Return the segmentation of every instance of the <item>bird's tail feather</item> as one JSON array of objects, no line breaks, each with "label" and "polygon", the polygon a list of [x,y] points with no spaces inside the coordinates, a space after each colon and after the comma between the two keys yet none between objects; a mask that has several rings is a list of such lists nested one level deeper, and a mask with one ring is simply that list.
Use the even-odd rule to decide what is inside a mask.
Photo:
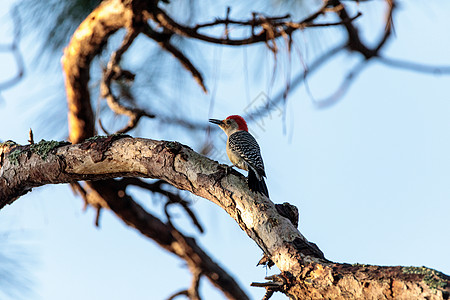
[{"label": "bird's tail feather", "polygon": [[248,188],[254,192],[259,192],[269,198],[269,195],[268,190],[263,177],[261,176],[260,175],[261,180],[258,180],[257,176],[255,172],[252,168],[249,168],[248,175]]}]

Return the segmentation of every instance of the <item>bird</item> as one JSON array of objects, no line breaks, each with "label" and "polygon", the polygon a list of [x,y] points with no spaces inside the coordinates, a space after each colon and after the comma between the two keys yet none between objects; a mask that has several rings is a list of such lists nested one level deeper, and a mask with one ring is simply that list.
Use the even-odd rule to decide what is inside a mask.
[{"label": "bird", "polygon": [[227,134],[226,152],[232,164],[238,168],[243,170],[248,171],[248,186],[251,191],[260,193],[269,198],[268,190],[264,178],[266,175],[263,160],[261,154],[260,148],[256,140],[248,131],[248,127],[246,121],[240,115],[229,115],[225,120],[209,119],[209,122],[216,124]]}]

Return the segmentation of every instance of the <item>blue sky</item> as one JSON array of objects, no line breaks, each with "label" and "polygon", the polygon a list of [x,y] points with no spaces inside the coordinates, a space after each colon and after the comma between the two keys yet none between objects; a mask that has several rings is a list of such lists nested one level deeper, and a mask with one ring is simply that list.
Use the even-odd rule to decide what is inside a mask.
[{"label": "blue sky", "polygon": [[[450,274],[448,222],[450,215],[450,122],[450,76],[437,76],[396,69],[374,62],[363,71],[342,99],[331,108],[320,110],[312,104],[311,93],[317,100],[330,94],[342,75],[357,60],[349,55],[340,55],[337,59],[314,75],[308,82],[311,94],[303,86],[292,93],[286,106],[286,119],[275,113],[250,127],[260,143],[268,177],[267,182],[273,202],[289,202],[296,205],[300,212],[300,231],[319,246],[329,259],[339,262],[385,265],[424,265]],[[123,224],[108,212],[103,214],[100,228],[94,228],[94,210],[82,211],[83,202],[74,196],[66,185],[37,188],[0,212],[0,227],[14,243],[23,244],[33,261],[27,268],[35,283],[27,299],[89,299],[155,299],[163,299],[190,284],[190,274],[181,261]],[[201,246],[233,274],[253,299],[262,298],[264,291],[248,287],[252,281],[262,281],[266,273],[265,269],[255,267],[261,253],[257,245],[243,233],[227,214],[206,200],[193,197],[196,212],[207,229],[204,235],[197,234],[181,211],[176,211],[176,224],[190,234],[196,235]],[[384,51],[386,56],[439,65],[450,65],[450,41],[448,37],[450,4],[446,1],[402,1],[395,22],[395,36]],[[214,92],[215,102],[211,117],[205,110],[204,120],[244,112],[252,99],[263,92],[272,98],[278,89],[270,89],[271,63],[264,64],[259,74],[250,73],[247,81],[243,73],[244,53],[242,49],[232,50],[214,50],[212,56],[220,62],[219,66],[209,65],[217,73],[206,81]],[[26,143],[29,128],[44,128],[43,124],[53,124],[43,116],[32,117],[43,104],[29,106],[30,102],[52,101],[56,84],[53,75],[41,74],[30,67],[27,78],[15,87],[2,93],[0,104],[0,139]],[[151,138],[176,140],[193,145],[194,137],[175,131],[148,135],[144,129],[133,135]],[[368,38],[375,36],[379,15],[375,8],[361,22]],[[143,192],[135,191],[143,203],[155,214],[161,213],[161,204]],[[202,280],[202,293],[205,299],[221,299],[221,294],[216,292],[206,280]],[[5,67],[0,72],[1,80],[14,68],[9,57],[0,54],[0,60]],[[52,139],[51,131],[64,130],[62,123],[59,127],[35,132],[35,139]],[[302,53],[310,58],[314,52],[299,44]],[[305,42],[317,43],[312,35],[304,34]],[[0,31],[0,42],[9,38],[5,31]],[[30,42],[24,41],[21,50],[27,52]],[[226,163],[226,156],[214,157]],[[1,23],[8,19],[2,12]],[[281,294],[272,299],[286,299]],[[190,112],[195,112],[197,108],[194,104]]]}]

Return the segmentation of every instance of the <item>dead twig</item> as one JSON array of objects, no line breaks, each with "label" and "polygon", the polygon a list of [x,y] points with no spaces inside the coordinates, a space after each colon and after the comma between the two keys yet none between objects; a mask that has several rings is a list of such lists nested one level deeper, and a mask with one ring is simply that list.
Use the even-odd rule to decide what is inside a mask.
[{"label": "dead twig", "polygon": [[98,118],[98,123],[100,128],[105,134],[110,135],[112,134],[104,127],[102,122],[100,118]]},{"label": "dead twig", "polygon": [[69,184],[70,187],[75,195],[80,195],[83,200],[84,204],[83,209],[83,211],[86,211],[88,206],[90,205],[96,210],[96,214],[95,221],[94,223],[96,227],[100,227],[100,217],[102,208],[102,204],[100,204],[101,200],[101,198],[95,191],[91,190],[89,185],[85,183],[83,184],[86,186],[82,186],[79,182],[74,182]]},{"label": "dead twig", "polygon": [[160,47],[172,54],[181,64],[185,69],[189,71],[194,78],[201,87],[206,94],[208,92],[206,87],[204,83],[204,80],[201,74],[197,69],[185,55],[178,49],[170,43],[171,34],[163,34],[156,32],[147,24],[143,27],[142,31],[146,36],[154,40],[158,43]]},{"label": "dead twig", "polygon": [[201,269],[197,268],[193,269],[195,270],[191,270],[191,272],[193,276],[192,280],[191,285],[188,289],[180,291],[174,294],[167,299],[170,300],[174,299],[179,296],[185,296],[190,299],[193,300],[201,300],[201,298],[199,292],[199,286],[202,273]]},{"label": "dead twig", "polygon": [[[127,50],[137,36],[139,32],[133,29],[130,29],[125,36],[120,47],[112,54],[105,71],[104,72],[103,79],[101,83],[101,94],[103,98],[106,98],[108,106],[117,114],[128,116],[129,120],[126,126],[116,132],[117,133],[125,133],[136,127],[137,124],[141,117],[145,116],[153,119],[156,116],[141,109],[132,108],[122,105],[113,93],[111,88],[111,84],[114,79],[124,76],[131,78],[128,74],[132,74],[130,72],[122,70],[118,65],[122,56]],[[102,125],[102,129],[106,132],[106,131]]]},{"label": "dead twig", "polygon": [[168,200],[164,207],[164,211],[166,215],[168,223],[173,226],[170,219],[170,215],[168,211],[168,207],[173,204],[179,204],[189,216],[193,223],[200,233],[204,233],[204,230],[198,219],[193,211],[189,207],[190,203],[184,199],[178,194],[162,189],[162,185],[167,183],[162,180],[158,180],[152,183],[146,182],[138,178],[122,178],[121,180],[117,180],[123,190],[129,185],[133,185],[151,191],[151,192],[160,194],[167,198]]},{"label": "dead twig", "polygon": [[263,287],[266,289],[266,293],[263,298],[262,300],[269,300],[276,291],[282,291],[285,287],[287,285],[287,281],[285,277],[281,274],[277,275],[273,275],[268,277],[265,277],[266,280],[271,280],[266,282],[261,283],[257,282],[253,282],[249,285],[251,286],[256,287]]},{"label": "dead twig", "polygon": [[200,24],[195,25],[193,28],[194,30],[198,30],[202,28],[211,27],[212,27],[223,24],[224,25],[232,24],[236,25],[247,26],[251,25],[252,26],[259,26],[264,22],[267,20],[274,23],[275,24],[278,22],[280,25],[285,20],[290,18],[289,14],[283,15],[285,16],[270,17],[266,17],[262,19],[257,18],[258,13],[253,13],[253,19],[249,20],[242,21],[229,19],[229,12],[224,20],[219,18],[214,21],[206,23]]},{"label": "dead twig", "polygon": [[29,144],[34,144],[34,141],[33,132],[31,128],[29,130],[29,138],[28,140]]},{"label": "dead twig", "polygon": [[[314,26],[314,21],[320,16],[326,13],[331,1],[327,1],[317,12],[298,22],[288,21],[289,15],[269,18],[256,13],[252,14],[252,18],[246,21],[230,20],[228,14],[225,19],[218,19],[212,22],[198,25],[191,27],[182,25],[175,21],[163,10],[157,7],[148,13],[150,18],[164,28],[178,35],[196,39],[215,44],[239,46],[271,41],[281,36],[283,32],[290,34],[296,30],[302,28],[310,27]],[[251,36],[239,39],[231,39],[227,34],[229,24],[243,26],[247,26],[251,28]],[[225,38],[219,38],[197,32],[200,28],[213,27],[218,25],[225,25]],[[260,29],[259,33],[254,33],[258,26]],[[326,25],[318,26],[332,26],[332,24]],[[348,17],[343,22],[348,22]]]}]

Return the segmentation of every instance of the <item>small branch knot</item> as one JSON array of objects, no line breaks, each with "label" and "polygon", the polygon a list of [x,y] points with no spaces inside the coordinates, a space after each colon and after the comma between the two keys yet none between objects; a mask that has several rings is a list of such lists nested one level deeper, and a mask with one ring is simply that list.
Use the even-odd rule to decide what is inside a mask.
[{"label": "small branch knot", "polygon": [[299,215],[298,208],[295,206],[287,202],[282,203],[284,204],[275,204],[276,209],[279,214],[284,217],[290,220],[291,223],[297,228],[298,228],[299,220]]},{"label": "small branch knot", "polygon": [[181,151],[181,144],[177,142],[170,141],[165,143],[165,147],[172,153],[176,155],[177,154]]}]

